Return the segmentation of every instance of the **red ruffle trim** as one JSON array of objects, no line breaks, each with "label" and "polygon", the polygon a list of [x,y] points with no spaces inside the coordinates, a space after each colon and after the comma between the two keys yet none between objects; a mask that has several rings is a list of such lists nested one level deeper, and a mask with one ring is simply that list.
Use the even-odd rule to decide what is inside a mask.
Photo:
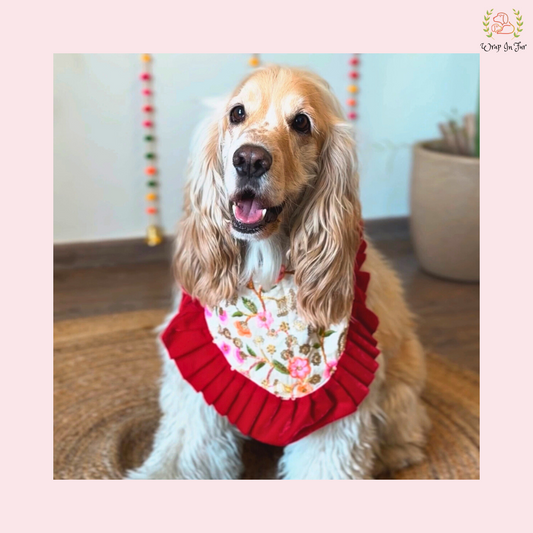
[{"label": "red ruffle trim", "polygon": [[378,317],[365,306],[366,292],[370,277],[369,273],[359,271],[366,257],[366,242],[362,241],[357,254],[355,273],[355,294],[345,350],[339,359],[336,371],[325,384],[311,394],[292,400],[279,398],[261,387],[237,371],[233,371],[223,354],[215,344],[205,321],[204,308],[184,292],[178,313],[172,320],[162,335],[162,340],[184,379],[188,381],[196,391],[202,393],[207,403],[213,406],[220,415],[224,416],[244,434],[264,443],[279,446],[285,446],[302,438],[328,424],[355,412],[368,393],[378,365],[375,359],[379,353],[373,334],[378,326]]}]

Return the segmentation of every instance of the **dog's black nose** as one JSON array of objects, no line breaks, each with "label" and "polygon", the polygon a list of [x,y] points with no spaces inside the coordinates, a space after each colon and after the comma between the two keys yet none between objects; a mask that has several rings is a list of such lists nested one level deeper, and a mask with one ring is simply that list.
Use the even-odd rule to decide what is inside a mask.
[{"label": "dog's black nose", "polygon": [[262,176],[270,169],[272,162],[272,156],[267,150],[259,146],[253,145],[243,145],[234,152],[233,159],[233,164],[239,177],[248,179],[253,178],[258,178]]}]

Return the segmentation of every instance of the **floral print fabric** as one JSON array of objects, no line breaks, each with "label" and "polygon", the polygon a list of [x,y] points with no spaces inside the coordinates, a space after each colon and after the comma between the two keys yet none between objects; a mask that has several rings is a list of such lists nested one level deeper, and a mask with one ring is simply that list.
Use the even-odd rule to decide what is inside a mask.
[{"label": "floral print fabric", "polygon": [[296,302],[296,288],[292,272],[282,270],[277,282],[268,292],[250,282],[240,294],[230,302],[224,302],[214,308],[205,308],[205,318],[214,342],[219,348],[232,368],[273,394],[283,399],[293,399],[307,395],[324,385],[335,371],[338,361],[344,350],[348,320],[325,329],[313,329],[298,316]]}]

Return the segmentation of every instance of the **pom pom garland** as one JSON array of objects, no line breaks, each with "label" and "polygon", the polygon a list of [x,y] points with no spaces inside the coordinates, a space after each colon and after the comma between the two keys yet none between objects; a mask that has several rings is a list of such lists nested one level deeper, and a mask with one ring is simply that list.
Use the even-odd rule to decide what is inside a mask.
[{"label": "pom pom garland", "polygon": [[[145,159],[152,160],[156,159],[155,146],[154,121],[150,119],[154,112],[152,83],[153,79],[151,70],[152,58],[151,54],[141,54],[141,61],[143,64],[143,68],[139,77],[143,84],[141,91],[143,98],[142,112],[149,116],[142,121],[142,126],[150,131],[144,136],[145,146],[144,155]],[[155,178],[158,173],[157,167],[153,165],[144,168],[145,175],[151,176],[150,180],[146,182],[149,192],[144,196],[148,204],[145,210],[149,218],[149,224],[147,230],[146,242],[150,246],[155,246],[163,243],[163,234],[160,224],[160,213],[158,203],[159,198],[157,194],[149,190],[159,186],[158,180]]]},{"label": "pom pom garland", "polygon": [[[346,102],[348,107],[347,118],[350,120],[354,121],[358,118],[358,114],[355,112],[355,108],[357,105],[357,101],[351,95],[358,93],[360,87],[352,82],[348,85],[347,90],[349,94],[349,97]],[[354,54],[349,60],[350,69],[348,74],[349,80],[354,80],[359,79],[360,75],[359,69],[360,61],[359,54]]]}]

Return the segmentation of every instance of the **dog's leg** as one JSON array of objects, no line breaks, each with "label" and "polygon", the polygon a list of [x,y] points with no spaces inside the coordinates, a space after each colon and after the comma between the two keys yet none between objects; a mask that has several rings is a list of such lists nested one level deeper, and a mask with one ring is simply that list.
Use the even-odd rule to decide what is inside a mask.
[{"label": "dog's leg", "polygon": [[377,451],[374,475],[396,470],[421,462],[425,457],[424,450],[430,425],[430,421],[425,408],[420,397],[425,381],[425,364],[423,349],[416,337],[412,334],[404,340],[396,357],[388,360],[387,377],[380,400],[380,406],[384,416],[379,418],[376,425],[380,446]]},{"label": "dog's leg", "polygon": [[378,422],[377,428],[381,445],[376,458],[374,475],[397,470],[422,462],[425,458],[424,449],[430,424],[426,410],[421,400],[414,390],[405,384],[398,384],[387,392],[383,405],[386,415],[386,422]]},{"label": "dog's leg", "polygon": [[160,395],[160,405],[163,414],[154,441],[152,452],[141,467],[129,472],[126,477],[130,479],[237,479],[242,472],[241,451],[241,439],[236,431],[225,418],[218,415],[214,409],[206,404],[201,394],[197,393],[181,376],[174,362],[165,353],[163,365],[163,377]]},{"label": "dog's leg", "polygon": [[362,409],[354,414],[337,421],[286,447],[279,466],[280,477],[287,479],[298,479],[302,480],[321,479],[327,480],[338,479],[366,479],[371,476],[373,465],[374,446],[376,437],[374,424],[371,416]]},{"label": "dog's leg", "polygon": [[376,430],[376,417],[380,415],[380,410],[377,402],[383,377],[383,370],[378,370],[369,394],[360,407],[355,413],[328,425],[300,440],[286,447],[279,465],[279,476],[286,479],[368,479],[372,476],[375,449],[378,445]]}]

